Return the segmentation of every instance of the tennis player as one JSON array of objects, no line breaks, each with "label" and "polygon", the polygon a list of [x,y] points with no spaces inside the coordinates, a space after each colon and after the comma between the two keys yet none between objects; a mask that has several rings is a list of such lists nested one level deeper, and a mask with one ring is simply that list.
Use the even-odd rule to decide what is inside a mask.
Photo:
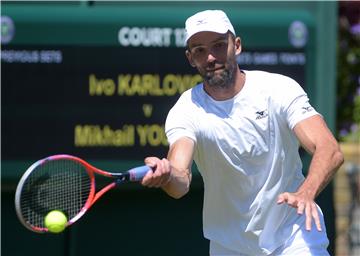
[{"label": "tennis player", "polygon": [[[202,176],[204,184],[203,227],[204,235],[210,242],[210,255],[329,255],[327,251],[328,241],[323,215],[314,200],[329,182],[343,161],[343,156],[337,142],[328,128],[322,116],[311,106],[307,95],[299,84],[290,78],[282,75],[260,71],[251,71],[241,70],[237,64],[236,59],[241,52],[241,39],[237,37],[233,27],[226,14],[219,10],[207,10],[195,14],[186,20],[186,56],[191,66],[195,67],[203,78],[204,82],[183,93],[168,114],[165,127],[166,133],[170,146],[167,158],[147,157],[144,162],[153,168],[155,172],[148,172],[142,181],[143,185],[150,187],[160,187],[172,197],[179,198],[188,193],[191,180],[191,165],[194,160]],[[298,151],[301,144],[312,156],[307,176],[303,177],[302,164]]]}]

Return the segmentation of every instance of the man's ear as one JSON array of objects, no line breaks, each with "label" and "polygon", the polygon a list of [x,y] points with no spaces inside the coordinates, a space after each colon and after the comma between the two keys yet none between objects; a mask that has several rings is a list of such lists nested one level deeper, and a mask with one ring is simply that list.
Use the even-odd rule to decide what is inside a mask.
[{"label": "man's ear", "polygon": [[192,58],[191,54],[189,50],[186,50],[185,54],[189,62],[192,67],[196,67],[196,66]]},{"label": "man's ear", "polygon": [[235,40],[235,54],[238,55],[240,54],[242,50],[241,39],[240,37],[236,37]]}]

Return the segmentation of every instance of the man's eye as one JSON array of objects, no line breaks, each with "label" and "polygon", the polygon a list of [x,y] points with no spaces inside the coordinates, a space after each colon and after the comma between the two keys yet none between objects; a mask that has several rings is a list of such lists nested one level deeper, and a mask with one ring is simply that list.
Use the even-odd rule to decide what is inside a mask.
[{"label": "man's eye", "polygon": [[226,45],[226,43],[224,42],[219,42],[215,44],[214,47],[218,49],[220,48],[224,48]]},{"label": "man's eye", "polygon": [[198,47],[194,49],[193,50],[194,55],[195,54],[199,54],[203,52],[204,52],[204,48]]}]

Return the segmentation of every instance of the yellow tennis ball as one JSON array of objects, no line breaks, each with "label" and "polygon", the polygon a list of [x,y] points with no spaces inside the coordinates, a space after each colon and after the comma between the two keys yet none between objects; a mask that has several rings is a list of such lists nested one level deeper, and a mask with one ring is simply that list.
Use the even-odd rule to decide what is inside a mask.
[{"label": "yellow tennis ball", "polygon": [[63,231],[66,227],[66,225],[68,221],[66,215],[61,211],[57,210],[53,210],[48,213],[45,218],[45,227],[47,227],[50,232],[55,233],[59,233]]}]

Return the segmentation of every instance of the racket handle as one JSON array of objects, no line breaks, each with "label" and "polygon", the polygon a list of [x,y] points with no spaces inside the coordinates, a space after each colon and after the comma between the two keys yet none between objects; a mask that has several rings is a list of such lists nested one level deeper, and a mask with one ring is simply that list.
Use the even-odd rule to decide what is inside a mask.
[{"label": "racket handle", "polygon": [[142,179],[151,168],[149,166],[145,165],[144,166],[136,167],[128,171],[129,175],[129,180],[132,181],[138,181]]}]

